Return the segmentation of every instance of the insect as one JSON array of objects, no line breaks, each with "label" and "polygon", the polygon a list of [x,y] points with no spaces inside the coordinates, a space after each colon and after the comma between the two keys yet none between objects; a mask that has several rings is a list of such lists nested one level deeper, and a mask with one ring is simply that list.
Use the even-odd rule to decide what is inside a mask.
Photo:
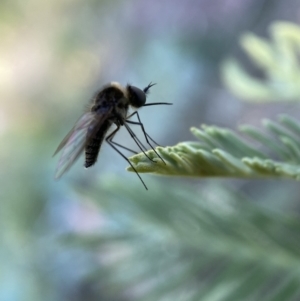
[{"label": "insect", "polygon": [[[134,153],[136,152],[113,141],[114,136],[119,130],[121,126],[124,126],[141,151],[151,160],[145,153],[145,147],[130,128],[129,124],[141,126],[146,142],[163,162],[163,160],[155,150],[149,141],[150,139],[153,143],[157,144],[146,132],[137,110],[129,115],[129,108],[137,109],[142,107],[154,105],[171,105],[171,103],[150,103],[146,104],[146,98],[150,88],[155,84],[150,83],[147,87],[142,90],[129,84],[125,88],[116,82],[112,82],[106,85],[99,91],[95,95],[87,112],[82,115],[74,126],[61,142],[57,148],[53,156],[62,151],[56,170],[55,177],[57,179],[61,177],[73,164],[84,151],[85,153],[85,162],[84,166],[88,168],[96,163],[100,149],[104,139],[116,151],[129,163],[147,190],[147,187],[142,179],[132,164],[117,147],[125,149]],[[113,124],[117,127],[111,133],[107,135],[107,133]],[[138,121],[134,121],[128,120],[136,114]]]}]

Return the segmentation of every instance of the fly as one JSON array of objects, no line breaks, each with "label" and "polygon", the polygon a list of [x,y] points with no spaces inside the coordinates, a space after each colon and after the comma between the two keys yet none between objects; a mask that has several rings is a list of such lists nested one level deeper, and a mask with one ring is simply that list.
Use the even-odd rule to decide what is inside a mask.
[{"label": "fly", "polygon": [[[85,153],[85,161],[84,166],[88,168],[96,163],[100,150],[102,144],[105,138],[107,143],[125,159],[135,172],[146,189],[148,189],[141,177],[129,160],[117,147],[136,153],[130,149],[113,141],[114,136],[122,126],[124,126],[141,151],[152,161],[145,153],[146,148],[130,128],[129,124],[140,126],[142,130],[147,143],[161,160],[164,161],[151,144],[149,140],[157,144],[146,132],[137,110],[130,114],[128,114],[130,107],[134,109],[152,105],[171,105],[171,103],[150,103],[146,104],[146,98],[150,88],[155,84],[150,83],[147,87],[142,90],[129,84],[125,88],[116,82],[112,82],[103,87],[93,98],[88,110],[79,119],[71,130],[60,143],[54,154],[55,155],[62,150],[56,170],[55,175],[56,179],[60,178],[74,163],[83,152]],[[108,136],[107,133],[113,124],[117,127]],[[138,121],[134,121],[128,120],[136,114]]]}]

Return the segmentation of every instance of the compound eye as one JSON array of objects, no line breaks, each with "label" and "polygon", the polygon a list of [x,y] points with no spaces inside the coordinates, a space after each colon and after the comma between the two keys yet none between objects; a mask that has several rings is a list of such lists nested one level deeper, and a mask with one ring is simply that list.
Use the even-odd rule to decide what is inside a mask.
[{"label": "compound eye", "polygon": [[142,107],[146,102],[146,93],[142,90],[134,86],[132,86],[128,85],[128,89],[129,95],[130,105],[137,108]]}]

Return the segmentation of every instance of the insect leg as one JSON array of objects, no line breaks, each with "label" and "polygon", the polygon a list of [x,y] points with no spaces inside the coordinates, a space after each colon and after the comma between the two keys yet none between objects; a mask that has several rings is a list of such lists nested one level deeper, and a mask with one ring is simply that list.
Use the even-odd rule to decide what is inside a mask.
[{"label": "insect leg", "polygon": [[128,120],[126,120],[126,123],[137,125],[139,125],[141,128],[145,137],[147,143],[155,153],[162,161],[165,165],[166,163],[163,159],[157,152],[151,144],[148,139],[148,138],[153,142],[158,145],[146,132],[144,128],[144,126],[140,119],[138,112],[136,111],[127,118],[129,118],[136,114],[138,118],[139,122],[132,121]]},{"label": "insect leg", "polygon": [[[139,115],[137,111],[136,111],[134,112],[125,119],[128,119],[132,117],[132,116],[137,115],[138,120],[145,136],[145,138],[148,144],[149,144],[148,139],[147,141],[147,137],[154,143],[158,146],[162,146],[159,144],[150,137],[150,135],[145,132],[143,125],[140,119]],[[152,147],[151,144],[150,146]],[[130,121],[129,123],[131,123]],[[128,123],[128,120],[127,121]]]},{"label": "insect leg", "polygon": [[[143,153],[149,160],[155,163],[156,163],[155,161],[148,156],[148,155],[144,152],[148,150],[147,149],[142,143],[129,126],[126,122],[122,117],[117,115],[117,116],[119,123],[114,123],[119,127],[120,125],[124,125],[126,129],[130,135],[131,137]],[[123,147],[123,146],[112,141],[115,145],[121,146],[121,147],[126,149],[126,147]],[[127,148],[129,150],[133,152],[133,151]]]},{"label": "insect leg", "polygon": [[120,128],[119,124],[116,129],[110,134],[105,139],[108,144],[124,158],[132,168],[135,172],[144,186],[147,191],[148,189],[146,185],[139,174],[130,161],[121,151],[117,149],[117,147],[113,144],[119,145],[112,141],[112,140],[117,132]]},{"label": "insect leg", "polygon": [[120,144],[113,141],[112,142],[112,143],[119,147],[124,149],[135,154],[137,154],[139,153],[126,147]]},{"label": "insect leg", "polygon": [[136,143],[143,152],[146,151],[147,151],[147,149],[140,140],[135,134],[131,128],[126,124],[127,121],[124,122],[125,127],[129,133],[131,137]]},{"label": "insect leg", "polygon": [[125,121],[124,125],[127,130],[129,133],[131,137],[135,142],[140,149],[147,158],[151,161],[155,163],[155,161],[150,158],[145,152],[146,150],[147,152],[147,150],[144,145],[143,145],[139,139],[132,130],[126,122]]}]

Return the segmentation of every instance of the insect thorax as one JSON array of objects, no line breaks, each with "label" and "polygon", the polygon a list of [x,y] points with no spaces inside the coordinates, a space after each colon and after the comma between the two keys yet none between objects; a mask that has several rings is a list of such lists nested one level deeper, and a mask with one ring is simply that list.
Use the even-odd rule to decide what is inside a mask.
[{"label": "insect thorax", "polygon": [[129,104],[129,103],[128,99],[123,91],[117,87],[113,86],[110,86],[103,89],[99,92],[97,94],[94,99],[93,106],[92,104],[91,110],[92,112],[103,113],[110,111],[113,113],[120,115],[124,118],[125,118],[128,110]]}]

